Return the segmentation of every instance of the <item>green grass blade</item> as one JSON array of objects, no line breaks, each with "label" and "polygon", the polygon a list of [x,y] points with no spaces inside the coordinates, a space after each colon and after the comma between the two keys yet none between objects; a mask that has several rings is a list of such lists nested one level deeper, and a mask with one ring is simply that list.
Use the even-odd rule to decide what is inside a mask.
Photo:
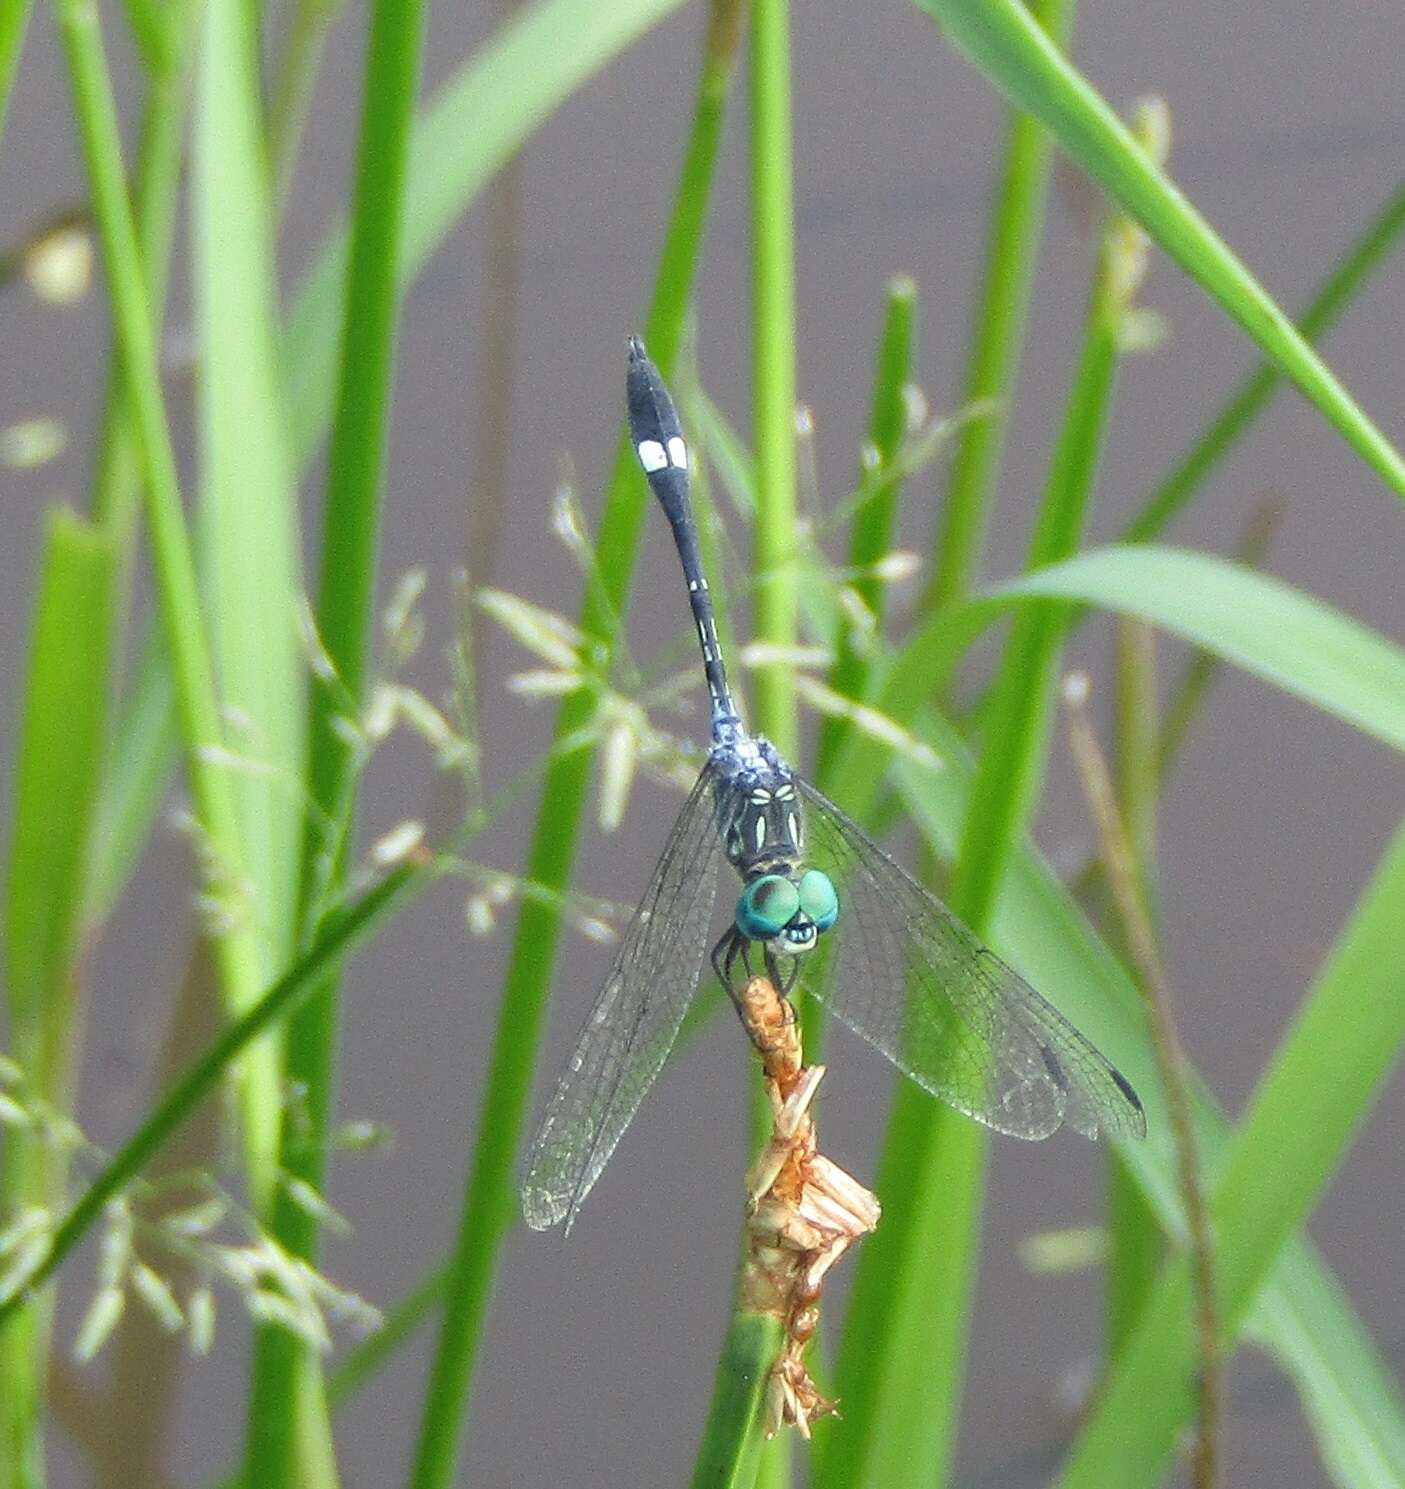
[{"label": "green grass blade", "polygon": [[1212,295],[1271,359],[1302,391],[1396,494],[1405,497],[1405,463],[1256,280],[1138,144],[1102,98],[1052,45],[1017,0],[916,0],[920,7],[932,15],[956,46],[1018,106],[1040,118],[1060,145],[1145,229],[1163,250]]},{"label": "green grass blade", "polygon": [[[976,1126],[942,1107],[923,1092],[904,1083],[895,1102],[879,1170],[884,1224],[862,1253],[836,1380],[848,1419],[844,1435],[832,1437],[822,1482],[830,1484],[926,1485],[945,1482],[952,1471],[969,1299],[978,1251],[986,1140]],[[951,895],[953,910],[983,935],[1009,862],[1039,794],[1044,769],[1053,687],[1067,617],[1063,607],[1045,606],[1017,616],[993,689],[986,748],[973,784]],[[1077,549],[1092,491],[1118,363],[1121,320],[1140,273],[1141,252],[1117,223],[1109,227],[1096,270],[1084,338],[1028,556],[1030,566],[1048,563]]]},{"label": "green grass blade", "polygon": [[[123,686],[95,824],[87,917],[98,926],[107,918],[135,867],[179,753],[173,681],[159,626],[148,625],[135,674]],[[148,78],[134,197],[136,230],[154,337],[160,340],[184,153],[191,46],[194,31],[188,3],[166,9],[166,67]],[[117,635],[122,635],[131,605],[131,573],[142,493],[141,456],[131,418],[120,354],[112,349],[93,484],[93,514],[113,538],[116,559]]]},{"label": "green grass blade", "polygon": [[[82,952],[89,839],[104,749],[113,612],[114,549],[104,533],[61,508],[48,516],[16,762],[12,831],[4,910],[7,1009],[12,1051],[25,1073],[28,1090],[58,1114],[70,1114],[81,1027],[79,962]],[[39,1486],[44,1478],[44,1385],[48,1356],[48,1307],[40,1301],[0,1340],[0,1483]],[[56,1212],[62,1203],[66,1156],[40,1135],[7,1124],[0,1129],[0,1226],[26,1205]]]},{"label": "green grass blade", "polygon": [[1077,599],[1138,617],[1180,636],[1399,749],[1405,747],[1405,650],[1347,615],[1281,581],[1208,555],[1161,547],[1115,548],[1093,550],[1056,566],[1012,580],[990,593],[1001,598],[1059,597]]},{"label": "green grass blade", "polygon": [[[1281,373],[1272,365],[1260,367],[1243,380],[1183,456],[1161,480],[1123,532],[1123,542],[1146,542],[1162,533],[1257,418],[1284,380]],[[1316,341],[1334,324],[1355,296],[1396,247],[1405,228],[1405,187],[1402,183],[1394,191],[1329,272],[1298,319],[1298,330],[1307,341]]]},{"label": "green grass blade", "polygon": [[[454,1478],[462,1422],[501,1245],[516,1218],[515,1169],[561,925],[561,897],[570,880],[584,809],[593,749],[579,743],[594,723],[595,699],[585,689],[566,697],[558,714],[553,755],[545,778],[525,876],[546,891],[522,903],[510,954],[499,1017],[468,1170],[441,1331],[431,1371],[411,1482],[417,1489],[444,1489]],[[708,29],[695,114],[644,329],[651,355],[666,375],[672,369],[691,292],[713,180],[740,17],[735,0],[715,0]],[[582,610],[582,630],[608,639],[628,599],[649,493],[627,439],[620,437],[597,541],[601,587],[588,586]]]},{"label": "green grass blade", "polygon": [[[410,135],[419,75],[424,8],[420,0],[376,0],[368,40],[349,271],[346,282],[337,409],[330,448],[317,614],[318,634],[344,691],[335,696],[325,684],[312,689],[308,775],[313,805],[332,821],[341,821],[350,807],[352,750],[332,727],[345,695],[362,701],[366,684],[378,558],[382,480],[393,379],[399,265]],[[317,912],[319,863],[326,848],[315,823],[305,837],[302,908],[304,922]]]},{"label": "green grass blade", "polygon": [[[240,0],[214,0],[204,7],[197,65],[191,202],[194,306],[200,354],[197,402],[201,447],[203,553],[213,603],[206,610],[225,717],[225,745],[253,768],[213,766],[225,774],[235,819],[244,902],[233,907],[252,943],[258,974],[229,1005],[239,1015],[287,959],[292,946],[301,806],[298,794],[303,750],[302,665],[295,631],[295,601],[299,592],[295,488],[287,458],[273,336],[276,288],[268,210],[255,38]],[[253,1054],[244,1115],[254,1210],[263,1220],[271,1219],[283,1103],[280,1040],[269,1040]]]},{"label": "green grass blade", "polygon": [[[1016,617],[993,691],[986,746],[973,790],[970,813],[951,893],[954,910],[979,931],[989,912],[1010,855],[1036,802],[1042,782],[1055,675],[1068,616],[1063,606],[1040,606]],[[1075,553],[1085,524],[1110,407],[1119,354],[1120,327],[1125,305],[1118,288],[1123,272],[1117,264],[1116,229],[1111,229],[1099,266],[1082,349],[1026,563],[1034,571]]]},{"label": "green grass blade", "polygon": [[[946,489],[924,610],[942,609],[964,598],[978,576],[997,481],[1004,437],[1020,361],[1028,303],[1039,254],[1047,190],[1049,147],[1046,131],[1033,117],[1016,109],[1011,116],[999,188],[994,199],[977,314],[967,356],[962,402],[991,401],[995,406],[990,416],[967,424],[959,434]],[[1030,0],[1030,15],[1058,47],[1066,47],[1074,19],[1074,0]]]},{"label": "green grass blade", "polygon": [[[81,937],[89,836],[104,748],[108,650],[111,644],[113,555],[105,533],[60,508],[48,517],[16,770],[14,817],[5,906],[7,991],[12,1027],[19,1033],[54,1017],[60,1030],[66,1023],[52,1004],[61,999]],[[41,1084],[59,1098],[64,1092],[47,1079]]]},{"label": "green grass blade", "polygon": [[1108,1249],[1105,1280],[1105,1352],[1111,1357],[1130,1335],[1156,1281],[1165,1250],[1161,1229],[1154,1211],[1117,1155],[1108,1159],[1106,1174]]},{"label": "green grass blade", "polygon": [[200,349],[199,407],[203,460],[205,555],[214,602],[208,610],[224,708],[237,712],[238,725],[227,732],[230,749],[258,763],[256,772],[231,771],[265,979],[281,964],[293,942],[301,813],[298,794],[304,745],[301,662],[295,619],[300,583],[295,485],[287,456],[274,337],[276,292],[254,39],[239,0],[212,0],[205,8],[198,69],[192,233],[195,259],[194,294]]},{"label": "green grass blade", "polygon": [[[412,150],[400,271],[401,290],[414,279],[447,233],[496,172],[569,95],[659,20],[681,6],[684,0],[617,0],[605,7],[596,0],[542,0],[508,23],[435,93],[417,123]],[[343,228],[334,231],[301,283],[288,316],[283,342],[291,446],[300,467],[313,455],[330,421],[335,403],[348,236]]]},{"label": "green grass blade", "polygon": [[[1405,956],[1405,919],[1399,912],[1405,892],[1405,834],[1398,833],[1257,1089],[1241,1128],[1218,1167],[1211,1205],[1217,1238],[1220,1323],[1226,1344],[1235,1338],[1282,1248],[1327,1185],[1405,1039],[1405,1001],[1398,996],[1398,969]],[[1122,1352],[1060,1480],[1065,1489],[1090,1489],[1110,1483],[1153,1483],[1160,1477],[1193,1406],[1189,1386],[1193,1367],[1188,1270],[1183,1258],[1168,1266],[1130,1344]],[[1336,1437],[1331,1418],[1317,1425]]]}]

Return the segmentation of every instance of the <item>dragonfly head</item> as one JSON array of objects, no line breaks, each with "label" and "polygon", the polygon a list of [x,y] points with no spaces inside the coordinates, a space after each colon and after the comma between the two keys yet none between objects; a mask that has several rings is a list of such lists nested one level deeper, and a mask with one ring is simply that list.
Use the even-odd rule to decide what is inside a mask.
[{"label": "dragonfly head", "polygon": [[825,873],[816,869],[808,869],[801,873],[767,873],[754,878],[746,885],[738,902],[735,919],[736,927],[747,939],[765,941],[773,952],[797,956],[812,949],[821,933],[831,928],[838,917],[839,903],[833,883]]}]

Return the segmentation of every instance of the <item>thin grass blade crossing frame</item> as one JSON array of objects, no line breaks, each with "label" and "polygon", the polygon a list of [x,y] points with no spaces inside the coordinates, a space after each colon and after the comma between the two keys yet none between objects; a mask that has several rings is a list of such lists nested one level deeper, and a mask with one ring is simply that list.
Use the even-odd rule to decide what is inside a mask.
[{"label": "thin grass blade crossing frame", "polygon": [[745,729],[729,688],[689,499],[689,455],[673,401],[638,337],[630,340],[627,391],[631,435],[640,463],[673,531],[700,645],[711,710],[712,746],[565,1070],[529,1154],[522,1193],[524,1217],[536,1230],[573,1221],[667,1057],[696,987],[714,904],[719,847],[743,881],[735,913],[711,952],[712,966],[734,1002],[755,960],[783,998],[795,987],[808,954],[843,920],[827,977],[813,989],[838,1017],[930,1093],[993,1129],[1029,1139],[1044,1138],[1066,1123],[1087,1136],[1142,1137],[1147,1123],[1132,1085],[1077,1030],[813,786],[798,778],[771,743]]}]

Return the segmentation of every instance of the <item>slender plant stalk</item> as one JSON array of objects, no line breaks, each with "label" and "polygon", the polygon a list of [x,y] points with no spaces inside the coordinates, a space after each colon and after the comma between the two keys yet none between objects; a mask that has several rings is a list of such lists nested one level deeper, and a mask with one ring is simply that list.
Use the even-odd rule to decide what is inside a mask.
[{"label": "slender plant stalk", "polygon": [[[515,1158],[526,1116],[534,1064],[561,927],[561,898],[574,864],[593,749],[587,746],[554,751],[546,777],[525,876],[546,891],[521,903],[468,1173],[441,1328],[427,1389],[411,1482],[415,1489],[446,1489],[454,1478],[464,1413],[501,1244],[515,1217]],[[712,181],[740,19],[738,0],[716,0],[709,20],[696,110],[645,328],[651,355],[665,373],[673,364],[695,271]],[[581,623],[587,634],[609,637],[628,596],[649,493],[626,440],[620,439],[597,546],[602,586],[587,588]],[[589,737],[597,705],[583,689],[564,700],[555,727],[558,747]]]},{"label": "slender plant stalk", "polygon": [[[921,607],[925,611],[937,610],[966,596],[978,577],[991,513],[1007,423],[1021,356],[1027,308],[1041,241],[1048,179],[1049,140],[1041,123],[1016,109],[1011,114],[1001,178],[990,218],[978,310],[967,356],[963,403],[992,400],[995,408],[988,416],[968,422],[958,435],[945,492],[931,578]],[[1074,0],[1030,0],[1029,14],[1061,50],[1067,45],[1073,24]]]},{"label": "slender plant stalk", "polygon": [[205,1053],[148,1114],[135,1133],[95,1177],[56,1228],[47,1252],[15,1293],[0,1300],[0,1339],[40,1286],[56,1271],[102,1214],[106,1204],[136,1178],[254,1041],[277,1026],[309,997],[329,971],[371,939],[384,921],[434,881],[441,869],[436,863],[397,870],[324,926],[311,948],[212,1043]]},{"label": "slender plant stalk", "polygon": [[[159,346],[163,326],[186,128],[191,47],[194,34],[193,7],[185,0],[163,10],[165,39],[159,49],[160,65],[149,71],[133,195],[136,229],[153,337]],[[110,358],[93,485],[93,515],[112,533],[122,570],[118,593],[125,612],[129,604],[127,572],[132,561],[142,493],[140,458],[127,401],[120,350],[114,347]]]},{"label": "slender plant stalk", "polygon": [[[754,531],[754,633],[758,641],[782,647],[794,645],[796,630],[795,510],[796,498],[795,421],[796,394],[793,193],[788,0],[751,0],[751,136],[753,319],[753,388],[757,507]],[[753,692],[757,725],[785,754],[795,752],[796,716],[792,667],[778,663],[757,668]]]},{"label": "slender plant stalk", "polygon": [[[986,1146],[981,1129],[904,1083],[897,1095],[879,1172],[885,1222],[862,1253],[839,1363],[838,1388],[850,1420],[846,1435],[833,1437],[823,1460],[822,1484],[943,1484],[951,1474],[969,1302],[978,1251]],[[992,695],[984,752],[973,783],[950,896],[954,911],[979,935],[985,935],[1001,881],[1040,790],[1049,731],[1048,716],[1067,611],[1040,606],[1017,614]],[[1143,271],[1144,245],[1124,222],[1110,225],[1098,260],[1082,350],[1026,563],[1034,569],[1076,550],[1091,495],[1117,367],[1121,322]]]},{"label": "slender plant stalk", "polygon": [[1113,899],[1148,1007],[1159,1072],[1176,1145],[1178,1179],[1187,1221],[1197,1340],[1196,1386],[1200,1407],[1200,1420],[1192,1462],[1193,1489],[1213,1489],[1217,1481],[1221,1412],[1221,1366],[1214,1254],[1189,1098],[1186,1060],[1170,1005],[1169,989],[1130,834],[1119,806],[1111,776],[1086,711],[1087,679],[1081,675],[1070,679],[1065,691],[1069,720],[1069,736],[1091,812],[1096,822]]},{"label": "slender plant stalk", "polygon": [[[1116,628],[1116,745],[1118,810],[1131,847],[1141,899],[1150,914],[1157,901],[1154,880],[1157,857],[1157,811],[1164,778],[1159,768],[1160,736],[1154,637],[1149,627],[1139,621],[1119,618]],[[1108,1357],[1112,1357],[1129,1334],[1154,1283],[1163,1255],[1161,1226],[1153,1205],[1141,1192],[1121,1156],[1114,1149],[1108,1154],[1109,1250],[1106,1271]],[[1106,847],[1097,862],[1111,860]]]},{"label": "slender plant stalk", "polygon": [[1162,777],[1160,769],[1160,729],[1154,632],[1146,623],[1132,617],[1119,617],[1116,623],[1115,711],[1117,771],[1115,785],[1120,823],[1125,829],[1132,852],[1142,905],[1155,924],[1157,896],[1153,877],[1158,833],[1158,811]]},{"label": "slender plant stalk", "polygon": [[[318,679],[310,701],[308,761],[310,811],[303,843],[299,923],[305,942],[325,902],[341,890],[348,830],[335,845],[326,841],[327,826],[355,820],[353,749],[335,728],[348,696],[358,708],[365,700],[379,540],[382,478],[393,376],[400,242],[410,141],[420,70],[424,14],[422,0],[376,0],[368,39],[344,326],[340,389],[330,448],[317,618],[320,641],[336,672],[336,685]],[[311,1486],[313,1480],[301,1446],[317,1439],[316,1419],[323,1417],[320,1358],[314,1348],[283,1328],[267,1325],[256,1334],[245,1468],[251,1484]],[[288,1022],[287,1075],[304,1093],[300,1121],[285,1128],[281,1169],[318,1193],[324,1187],[327,1137],[333,1094],[339,997],[332,979]],[[319,1223],[282,1191],[274,1208],[273,1235],[290,1254],[316,1262]]]}]

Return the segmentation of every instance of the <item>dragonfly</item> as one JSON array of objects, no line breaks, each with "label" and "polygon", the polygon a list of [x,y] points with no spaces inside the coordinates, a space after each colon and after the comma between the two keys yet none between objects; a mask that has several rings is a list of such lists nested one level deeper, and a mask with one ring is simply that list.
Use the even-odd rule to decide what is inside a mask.
[{"label": "dragonfly", "polygon": [[629,426],[635,453],[673,532],[699,641],[711,715],[711,746],[546,1111],[528,1156],[521,1195],[524,1218],[534,1230],[572,1224],[665,1061],[696,990],[712,924],[720,862],[724,857],[742,883],[733,918],[711,949],[711,967],[736,1003],[738,966],[750,976],[754,959],[787,998],[818,950],[823,975],[802,981],[837,1017],[925,1090],[991,1129],[1025,1139],[1044,1139],[1065,1124],[1088,1137],[1142,1138],[1146,1113],[1132,1085],[1077,1029],[818,789],[794,771],[767,739],[746,729],[730,690],[689,496],[690,454],[672,397],[638,337],[630,337],[626,388]]}]

